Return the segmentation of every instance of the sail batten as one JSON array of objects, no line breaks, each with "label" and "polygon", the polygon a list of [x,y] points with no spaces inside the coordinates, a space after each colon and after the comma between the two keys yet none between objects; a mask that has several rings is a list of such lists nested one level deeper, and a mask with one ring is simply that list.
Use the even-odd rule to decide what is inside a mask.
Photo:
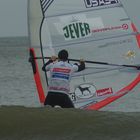
[{"label": "sail batten", "polygon": [[[130,33],[128,34],[127,34],[115,36],[108,37],[104,38],[96,39],[97,40],[94,39],[82,41],[70,43],[66,44],[56,45],[53,46],[54,48],[59,47],[57,48],[64,47],[69,47],[70,46],[75,47],[72,45],[79,44],[89,42],[104,41],[102,40],[113,39],[123,37],[129,36],[128,37],[132,35],[137,35],[140,33]],[[50,47],[52,46],[50,46],[46,46],[47,48]]]},{"label": "sail batten", "polygon": [[[82,11],[83,10],[79,11],[73,11],[75,12],[72,11],[68,13],[64,13],[58,14],[57,13],[53,15],[45,15],[45,17],[49,18],[62,16],[74,14],[78,14],[84,12],[88,12],[93,11],[93,9],[91,10],[92,9],[89,9]],[[120,4],[113,6],[109,7],[111,6],[107,7],[108,6],[104,7],[95,8],[94,11],[99,10],[107,9],[112,8],[118,7],[122,7],[122,5]],[[45,13],[45,10],[43,10],[43,13]]]}]

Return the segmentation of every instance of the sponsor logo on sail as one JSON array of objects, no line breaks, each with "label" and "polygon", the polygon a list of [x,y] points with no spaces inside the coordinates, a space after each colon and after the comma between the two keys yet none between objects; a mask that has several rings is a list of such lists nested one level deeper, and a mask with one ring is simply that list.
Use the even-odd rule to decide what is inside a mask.
[{"label": "sponsor logo on sail", "polygon": [[119,2],[119,0],[85,0],[85,4],[87,8],[96,7],[104,6],[109,5],[118,4]]},{"label": "sponsor logo on sail", "polygon": [[76,97],[79,99],[86,99],[96,96],[96,87],[93,85],[89,83],[84,83],[86,84],[82,84],[76,87],[75,92],[74,92]]},{"label": "sponsor logo on sail", "polygon": [[92,33],[105,32],[115,30],[128,30],[129,27],[128,24],[122,24],[124,25],[117,26],[107,27],[98,29],[94,29],[93,28]]},{"label": "sponsor logo on sail", "polygon": [[88,23],[84,22],[74,22],[70,24],[64,27],[63,26],[63,31],[65,39],[68,40],[81,38],[85,38],[86,36],[90,36],[91,34],[90,25]]},{"label": "sponsor logo on sail", "polygon": [[113,94],[113,92],[112,88],[103,88],[105,89],[101,89],[97,90],[97,96],[103,96]]}]

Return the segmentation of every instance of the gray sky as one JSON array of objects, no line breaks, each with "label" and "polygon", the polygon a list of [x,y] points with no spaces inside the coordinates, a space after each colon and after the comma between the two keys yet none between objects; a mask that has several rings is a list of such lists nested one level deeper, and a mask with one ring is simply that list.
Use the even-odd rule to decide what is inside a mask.
[{"label": "gray sky", "polygon": [[[11,36],[27,36],[27,0],[0,0],[0,37]],[[128,14],[133,21],[136,25],[140,32],[140,18],[139,14],[140,0],[121,0],[124,5],[125,8]]]},{"label": "gray sky", "polygon": [[27,0],[0,0],[0,37],[11,36],[23,36],[27,35],[27,9],[26,11],[27,7]]}]

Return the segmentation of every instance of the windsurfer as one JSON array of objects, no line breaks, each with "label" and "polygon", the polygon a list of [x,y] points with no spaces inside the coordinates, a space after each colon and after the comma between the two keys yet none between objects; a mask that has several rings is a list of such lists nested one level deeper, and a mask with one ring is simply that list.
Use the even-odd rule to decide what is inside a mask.
[{"label": "windsurfer", "polygon": [[66,50],[61,50],[58,54],[58,62],[56,62],[57,57],[56,56],[52,56],[50,60],[46,63],[43,65],[42,70],[46,72],[49,71],[50,71],[50,76],[49,80],[48,93],[45,100],[44,105],[50,105],[53,107],[57,106],[57,105],[62,107],[63,108],[73,108],[74,106],[71,100],[70,99],[68,94],[70,89],[70,83],[71,77],[74,72],[81,71],[85,69],[85,64],[83,60],[80,60],[80,64],[72,64],[68,63],[68,51]]}]

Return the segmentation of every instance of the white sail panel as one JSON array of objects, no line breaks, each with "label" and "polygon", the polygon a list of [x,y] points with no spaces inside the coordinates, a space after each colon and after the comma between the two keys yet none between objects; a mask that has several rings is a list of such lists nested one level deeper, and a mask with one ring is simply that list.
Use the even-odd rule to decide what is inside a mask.
[{"label": "white sail panel", "polygon": [[[42,28],[43,35],[45,31],[47,35],[48,33],[48,32],[44,29],[49,28],[49,35],[50,34],[52,41],[52,46],[54,47],[58,47],[62,45],[66,45],[74,43],[79,43],[83,42],[83,38],[84,38],[84,42],[87,41],[92,41],[92,40],[96,41],[105,39],[109,38],[113,38],[125,35],[128,35],[133,34],[133,29],[132,31],[131,23],[129,19],[124,12],[123,8],[121,7],[115,7],[117,8],[109,9],[103,9],[102,12],[97,10],[98,11],[94,11],[82,12],[78,14],[73,14],[46,18],[44,21],[45,25]],[[114,11],[115,15],[112,15],[111,11]],[[49,46],[49,44],[45,44],[42,46]],[[122,19],[125,17],[125,20]],[[106,20],[106,19],[110,19],[111,20]]]}]

